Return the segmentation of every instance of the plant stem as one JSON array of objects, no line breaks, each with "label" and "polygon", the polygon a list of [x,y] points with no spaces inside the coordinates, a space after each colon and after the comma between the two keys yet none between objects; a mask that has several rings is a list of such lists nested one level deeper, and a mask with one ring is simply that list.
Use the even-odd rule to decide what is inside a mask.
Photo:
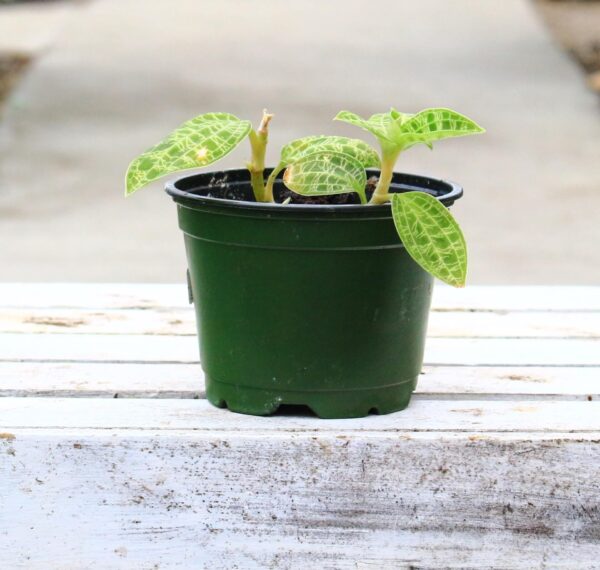
[{"label": "plant stem", "polygon": [[280,163],[277,167],[275,167],[269,176],[266,185],[264,193],[264,200],[266,201],[273,202],[274,200],[273,193],[274,183],[277,176],[284,168]]},{"label": "plant stem", "polygon": [[382,153],[381,168],[378,182],[374,192],[369,202],[370,205],[375,205],[389,202],[390,198],[389,188],[392,180],[394,167],[401,149],[387,149],[383,148]]},{"label": "plant stem", "polygon": [[251,148],[251,160],[247,163],[247,167],[250,173],[251,179],[251,184],[256,201],[261,202],[272,201],[272,195],[269,199],[265,193],[264,174],[266,149],[268,141],[268,126],[273,116],[265,109],[258,130],[251,130],[249,137]]}]

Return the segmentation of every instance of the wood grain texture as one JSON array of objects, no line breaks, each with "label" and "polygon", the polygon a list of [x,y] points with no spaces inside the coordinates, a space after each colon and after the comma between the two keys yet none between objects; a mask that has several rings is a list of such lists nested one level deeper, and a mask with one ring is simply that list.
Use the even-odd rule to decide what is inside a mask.
[{"label": "wood grain texture", "polygon": [[184,287],[177,285],[0,285],[0,569],[66,570],[109,569],[244,569],[555,568],[597,568],[600,555],[600,287],[475,287],[461,291],[436,287],[424,369],[411,406],[401,413],[350,420],[323,420],[291,411],[269,418],[245,416],[214,408],[205,399],[193,319]]},{"label": "wood grain texture", "polygon": [[[147,284],[47,283],[43,284],[25,283],[0,283],[0,308],[98,308],[102,309],[157,308],[184,308],[189,306],[186,286],[182,284]],[[437,284],[434,289],[433,309],[464,311],[480,310],[545,311],[571,311],[600,312],[600,287],[576,286],[470,286],[464,289],[456,289]]]},{"label": "wood grain texture", "polygon": [[[0,361],[54,361],[136,362],[189,363],[198,362],[198,348],[196,338],[191,336],[105,335],[27,335],[12,333],[1,334]],[[428,338],[425,351],[425,365],[469,365],[566,366],[600,366],[600,339],[564,339],[546,338],[540,339]]]},{"label": "wood grain texture", "polygon": [[[195,316],[192,308],[152,308],[143,309],[86,309],[0,308],[0,333],[87,334],[128,334],[190,336],[196,335]],[[431,312],[428,329],[428,337],[486,338],[600,338],[600,312],[560,311],[549,312],[533,311],[477,310],[467,311],[438,309]]]},{"label": "wood grain texture", "polygon": [[13,440],[0,440],[0,494],[7,517],[0,517],[0,568],[121,569],[176,568],[246,569],[351,568],[593,568],[600,555],[600,480],[597,467],[600,462],[600,444],[597,439],[564,437],[559,434],[539,440],[526,433],[480,440],[477,434],[427,435],[396,433],[354,439],[336,431],[300,433],[285,437],[259,432],[171,432],[131,433],[117,430],[84,432],[52,430],[43,433],[18,430]]},{"label": "wood grain texture", "polygon": [[[0,396],[25,397],[45,396],[123,398],[204,398],[204,376],[200,364],[57,362],[0,362]],[[425,366],[415,392],[423,396],[451,399],[510,399],[514,400],[537,398],[600,400],[600,367],[576,367],[462,366]]]},{"label": "wood grain texture", "polygon": [[321,421],[311,415],[294,415],[280,414],[270,421],[261,417],[233,413],[211,406],[207,400],[171,399],[103,399],[77,398],[0,398],[0,428],[4,433],[19,428],[41,429],[64,428],[81,430],[94,429],[114,429],[177,430],[186,429],[216,432],[258,432],[278,435],[303,431],[318,432],[343,432],[355,435],[393,433],[401,431],[440,432],[472,431],[487,432],[563,432],[600,433],[600,401],[488,401],[432,400],[415,396],[409,407],[401,413],[353,419]]}]

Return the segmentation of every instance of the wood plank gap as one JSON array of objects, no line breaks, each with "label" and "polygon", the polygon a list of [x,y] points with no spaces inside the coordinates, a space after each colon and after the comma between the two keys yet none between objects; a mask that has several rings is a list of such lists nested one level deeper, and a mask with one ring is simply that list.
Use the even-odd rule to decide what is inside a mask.
[{"label": "wood plank gap", "polygon": [[532,394],[520,393],[483,393],[461,392],[436,393],[434,392],[422,392],[416,391],[413,396],[413,400],[433,400],[452,401],[456,400],[469,401],[479,401],[483,402],[492,401],[576,401],[589,402],[600,401],[600,384],[597,393],[593,392],[589,394],[570,394],[548,393],[536,393]]},{"label": "wood plank gap", "polygon": [[188,365],[193,364],[198,365],[200,364],[199,360],[159,360],[153,361],[131,360],[109,360],[87,359],[6,359],[0,358],[0,363],[14,363],[65,364],[133,364],[156,365],[165,364],[174,365],[172,364]]},{"label": "wood plank gap", "polygon": [[431,362],[424,362],[424,366],[439,367],[468,368],[485,368],[489,367],[508,368],[576,368],[600,368],[600,364],[583,364],[575,363],[571,364],[567,363],[563,363],[559,364],[553,363],[546,364],[542,363],[534,363],[530,364],[524,363],[467,363],[463,364],[457,363]]},{"label": "wood plank gap", "polygon": [[[462,340],[483,339],[506,340],[571,340],[575,341],[579,340],[600,341],[600,336],[593,334],[571,335],[562,336],[534,335],[476,335],[439,335],[433,334],[426,337],[429,339],[457,339]],[[195,336],[193,335],[180,335],[183,336]],[[174,337],[178,335],[170,335]]]},{"label": "wood plank gap", "polygon": [[558,313],[577,314],[596,314],[600,313],[600,309],[567,309],[561,308],[527,309],[510,308],[504,309],[499,309],[471,308],[467,307],[463,308],[457,308],[431,307],[431,312],[442,313],[479,313],[505,315],[509,315],[512,313],[525,314],[534,313],[549,313],[554,314]]},{"label": "wood plank gap", "polygon": [[[90,312],[102,312],[139,311],[144,312],[153,311],[163,313],[174,311],[188,310],[193,311],[193,305],[186,307],[179,305],[121,305],[112,307],[97,305],[82,306],[61,304],[51,304],[41,307],[37,305],[4,305],[0,302],[0,310],[30,311],[51,310],[78,310]],[[524,314],[555,313],[578,314],[600,314],[600,309],[593,309],[577,308],[572,309],[557,307],[523,309],[519,308],[504,308],[500,309],[473,307],[440,307],[432,306],[430,310],[437,313],[478,313],[504,315],[513,313]]]},{"label": "wood plank gap", "polygon": [[15,389],[0,389],[0,398],[6,397],[25,398],[87,398],[94,399],[98,398],[107,399],[189,399],[193,400],[206,399],[205,391],[197,390],[190,391],[164,390],[105,390],[97,389],[85,390],[63,389],[41,390],[31,389],[27,390]]},{"label": "wood plank gap", "polygon": [[[600,341],[600,335],[592,334],[568,335],[556,335],[552,336],[546,335],[499,335],[483,334],[461,335],[446,335],[432,334],[427,336],[428,339],[477,340],[475,339],[514,340],[571,340],[575,341],[580,340]],[[89,336],[122,337],[132,336],[132,332],[108,332],[80,331],[76,329],[58,329],[41,332],[34,332],[15,330],[0,331],[0,340],[3,333],[6,334],[24,336],[40,336],[55,335],[66,336],[70,335],[77,336]],[[196,337],[198,333],[160,332],[142,332],[140,333],[135,333],[135,336],[146,337]]]},{"label": "wood plank gap", "polygon": [[[166,360],[160,361],[124,360],[71,359],[6,359],[0,358],[0,363],[27,364],[27,363],[38,364],[125,364],[147,365],[149,366],[165,364],[174,365],[200,365],[200,360]],[[463,364],[457,363],[431,362],[427,361],[422,364],[426,367],[478,368],[556,368],[575,368],[600,369],[600,364],[556,363],[542,364],[544,363],[467,363]]]},{"label": "wood plank gap", "polygon": [[[206,399],[206,393],[202,390],[192,390],[188,391],[180,390],[109,390],[93,389],[89,390],[59,389],[47,390],[39,389],[0,389],[0,398],[6,397],[19,398],[37,398],[118,399],[202,400]],[[413,400],[460,401],[514,401],[578,401],[585,402],[600,401],[600,393],[580,394],[539,393],[532,394],[520,393],[503,393],[439,392],[420,392],[418,388],[413,396]]]},{"label": "wood plank gap", "polygon": [[[562,430],[550,430],[542,432],[535,432],[519,430],[510,432],[489,430],[484,434],[476,430],[461,429],[452,431],[445,431],[441,439],[438,431],[421,431],[402,429],[390,431],[373,430],[360,430],[360,439],[389,439],[400,442],[408,440],[437,441],[465,440],[465,434],[473,434],[467,439],[473,443],[491,441],[545,442],[549,441],[562,442],[581,442],[600,443],[600,431],[591,431],[587,433],[569,432]],[[15,438],[28,436],[39,437],[39,430],[44,430],[43,438],[47,439],[71,437],[77,439],[81,428],[67,427],[56,428],[36,427],[13,427],[9,431]],[[291,441],[290,434],[274,431],[258,430],[250,431],[224,428],[218,432],[225,439],[232,437],[247,437],[251,439],[267,438],[274,441],[278,440]],[[179,437],[187,441],[213,437],[212,432],[204,433],[204,429],[172,428],[169,432],[169,437]],[[86,427],[86,437],[92,437],[118,439],[120,435],[117,428],[100,428]],[[133,427],[124,429],[126,438],[139,437],[150,440],[154,439],[157,430],[153,428],[138,428]],[[306,439],[316,440],[314,430],[293,431],[293,440]],[[324,438],[342,439],[337,431],[327,431],[320,434],[319,439]],[[9,443],[14,440],[10,438],[2,438],[0,442]],[[112,430],[114,433],[106,434]]]},{"label": "wood plank gap", "polygon": [[[257,427],[225,428],[219,426],[187,428],[162,426],[158,427],[135,427],[115,425],[109,426],[77,427],[77,432],[85,433],[90,432],[102,432],[107,433],[119,431],[128,432],[144,432],[156,435],[162,432],[168,433],[177,432],[217,434],[222,437],[226,434],[233,434],[252,435],[259,434],[267,438],[271,438],[275,435],[297,435],[308,434],[326,437],[336,433],[336,430],[323,431],[323,423],[332,420],[323,420],[313,416],[290,416],[276,415],[261,418],[266,421],[275,421],[279,418],[286,417],[314,420],[316,426],[301,428],[282,426],[271,432]],[[352,435],[378,437],[382,435],[392,435],[401,438],[402,434],[444,434],[452,435],[469,433],[470,434],[522,434],[524,429],[498,429],[488,430],[469,427],[463,428],[418,428],[406,429],[384,428],[371,430],[344,428],[337,431]],[[48,425],[44,426],[12,425],[8,428],[11,432],[19,430],[44,433],[51,430],[59,432],[74,430],[72,426]],[[589,441],[600,444],[600,427],[561,431],[561,433],[572,435],[581,434],[598,436]],[[556,433],[556,430],[546,430],[542,428],[531,428],[526,431],[526,434],[547,435]]]}]

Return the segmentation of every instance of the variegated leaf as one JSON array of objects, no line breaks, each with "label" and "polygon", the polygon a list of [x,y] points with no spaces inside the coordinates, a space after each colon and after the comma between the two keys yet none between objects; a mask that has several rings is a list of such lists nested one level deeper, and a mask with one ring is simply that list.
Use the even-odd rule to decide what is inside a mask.
[{"label": "variegated leaf", "polygon": [[218,160],[228,154],[247,136],[251,129],[251,123],[227,113],[207,113],[185,122],[162,141],[148,150],[131,162],[126,175],[126,196],[158,178],[173,172],[206,166]]},{"label": "variegated leaf", "polygon": [[351,156],[332,152],[323,152],[315,154],[306,155],[289,165],[284,174],[283,180],[286,186],[296,193],[307,196],[328,195],[355,192],[360,195],[361,203],[366,203],[365,189],[366,185],[366,174],[363,165]]},{"label": "variegated leaf", "polygon": [[461,287],[465,285],[467,265],[467,253],[465,239],[459,226],[446,207],[434,197],[424,192],[393,193],[392,200],[392,211],[395,227],[407,251],[418,264],[434,276],[455,287]]},{"label": "variegated leaf", "polygon": [[457,137],[481,133],[485,132],[483,128],[467,117],[452,110],[443,108],[435,108],[423,110],[402,124],[402,144],[403,148],[408,148],[414,144],[423,143],[430,145],[432,142],[446,138]]},{"label": "variegated leaf", "polygon": [[360,127],[374,134],[378,139],[385,154],[393,154],[419,143],[423,143],[432,148],[432,142],[446,138],[463,136],[485,132],[483,128],[467,117],[449,109],[440,108],[434,109],[427,109],[414,115],[402,113],[393,108],[389,112],[372,115],[367,121],[355,114],[347,111],[340,112],[335,118]]},{"label": "variegated leaf", "polygon": [[365,168],[377,168],[381,165],[378,153],[370,146],[362,140],[338,136],[322,136],[310,136],[292,141],[284,146],[281,152],[281,164],[287,165],[300,159],[309,154],[314,154],[322,152],[333,152],[350,156],[359,162]]},{"label": "variegated leaf", "polygon": [[371,133],[379,139],[389,139],[389,135],[388,131],[390,126],[393,121],[389,113],[382,113],[373,115],[367,120],[362,118],[356,114],[348,111],[340,111],[333,120],[343,121],[359,127]]}]

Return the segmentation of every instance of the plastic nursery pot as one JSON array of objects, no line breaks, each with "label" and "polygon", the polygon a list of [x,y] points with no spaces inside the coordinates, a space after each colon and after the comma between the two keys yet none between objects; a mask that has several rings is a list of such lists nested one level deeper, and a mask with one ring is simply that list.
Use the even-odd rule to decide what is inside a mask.
[{"label": "plastic nursery pot", "polygon": [[[306,405],[321,418],[361,417],[373,412],[383,414],[404,409],[408,404],[421,370],[433,279],[409,257],[395,230],[389,204],[377,206],[355,205],[289,205],[254,203],[247,170],[232,170],[187,176],[167,184],[166,189],[178,205],[179,226],[184,231],[191,289],[196,312],[201,361],[206,377],[207,398],[215,405],[245,414],[270,415],[282,404]],[[449,182],[407,174],[394,174],[391,191],[423,190],[438,197],[447,207],[463,194],[461,188]],[[244,196],[248,201],[219,198],[215,196]],[[275,195],[283,188],[278,180]]]}]

